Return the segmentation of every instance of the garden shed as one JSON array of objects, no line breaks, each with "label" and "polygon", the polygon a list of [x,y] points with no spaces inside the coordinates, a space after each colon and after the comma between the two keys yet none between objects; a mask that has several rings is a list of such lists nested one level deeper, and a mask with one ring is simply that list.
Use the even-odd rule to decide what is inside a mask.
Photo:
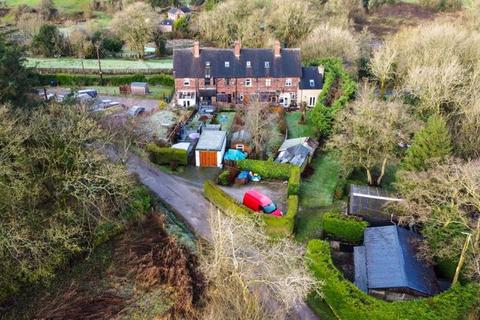
[{"label": "garden shed", "polygon": [[130,86],[131,90],[131,93],[135,95],[146,95],[150,93],[148,83],[142,82],[132,82]]},{"label": "garden shed", "polygon": [[361,217],[372,226],[378,226],[393,225],[394,217],[386,211],[387,206],[392,203],[401,201],[403,200],[389,195],[387,191],[378,187],[355,185],[351,185],[350,190],[348,208],[348,214]]},{"label": "garden shed", "polygon": [[243,151],[249,153],[250,153],[251,149],[250,145],[252,141],[252,135],[247,131],[243,129],[242,130],[234,132],[231,139],[230,148],[233,149]]},{"label": "garden shed", "polygon": [[368,228],[364,230],[364,245],[354,247],[355,284],[363,291],[378,297],[390,300],[402,300],[421,296],[430,296],[439,292],[439,285],[433,269],[424,262],[417,258],[417,248],[422,239],[420,235],[399,226],[388,226]]},{"label": "garden shed", "polygon": [[226,131],[208,130],[204,130],[201,135],[197,144],[195,151],[195,162],[197,167],[222,167],[223,157],[225,152],[226,146]]},{"label": "garden shed", "polygon": [[302,137],[300,138],[288,139],[284,141],[284,142],[279,149],[279,153],[275,161],[281,163],[289,163],[297,166],[303,169],[308,163],[315,151],[318,146],[318,143],[308,137]]}]

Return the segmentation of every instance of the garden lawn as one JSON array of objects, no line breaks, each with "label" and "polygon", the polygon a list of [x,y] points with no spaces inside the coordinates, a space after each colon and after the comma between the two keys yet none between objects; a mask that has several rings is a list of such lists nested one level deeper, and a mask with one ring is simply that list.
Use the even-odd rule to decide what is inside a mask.
[{"label": "garden lawn", "polygon": [[229,133],[233,123],[236,112],[219,112],[216,117],[217,120],[220,125],[221,123],[222,129],[222,130],[227,132],[228,133]]},{"label": "garden lawn", "polygon": [[308,178],[303,180],[300,187],[300,206],[303,208],[315,208],[332,205],[334,193],[339,177],[340,164],[336,158],[332,153],[325,153],[313,159],[311,164],[315,171],[313,175]]},{"label": "garden lawn", "polygon": [[[285,113],[286,120],[288,129],[288,138],[295,138],[308,136],[309,137],[314,135],[313,127],[309,124],[298,124],[301,116],[301,111],[296,111],[294,112],[289,112]],[[307,112],[307,119],[309,118],[310,112]]]},{"label": "garden lawn", "polygon": [[[101,61],[102,69],[125,70],[133,71],[138,70],[162,69],[169,70],[173,68],[173,59],[160,59],[138,60],[114,59],[103,59]],[[54,69],[75,69],[82,70],[82,59],[62,57],[63,58],[28,58],[26,64],[27,67],[35,68]],[[86,69],[98,69],[98,63],[96,59],[83,59],[84,67]]]}]

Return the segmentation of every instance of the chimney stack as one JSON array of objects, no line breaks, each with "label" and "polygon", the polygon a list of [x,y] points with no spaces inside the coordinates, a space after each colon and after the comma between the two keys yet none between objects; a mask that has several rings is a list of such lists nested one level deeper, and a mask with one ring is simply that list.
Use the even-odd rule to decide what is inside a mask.
[{"label": "chimney stack", "polygon": [[193,50],[193,54],[194,58],[199,58],[200,54],[200,48],[199,41],[195,41],[194,43]]},{"label": "chimney stack", "polygon": [[234,53],[237,58],[241,57],[240,56],[241,46],[241,42],[238,40],[236,40],[234,44]]},{"label": "chimney stack", "polygon": [[281,50],[280,41],[276,40],[274,44],[274,56],[276,57],[280,57],[281,55]]}]

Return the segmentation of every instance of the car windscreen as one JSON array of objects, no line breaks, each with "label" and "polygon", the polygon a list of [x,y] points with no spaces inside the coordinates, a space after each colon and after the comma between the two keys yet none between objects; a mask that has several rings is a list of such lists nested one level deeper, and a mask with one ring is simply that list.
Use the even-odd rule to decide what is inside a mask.
[{"label": "car windscreen", "polygon": [[273,203],[271,203],[267,205],[262,207],[264,212],[268,214],[269,214],[273,212],[277,209],[276,205]]}]

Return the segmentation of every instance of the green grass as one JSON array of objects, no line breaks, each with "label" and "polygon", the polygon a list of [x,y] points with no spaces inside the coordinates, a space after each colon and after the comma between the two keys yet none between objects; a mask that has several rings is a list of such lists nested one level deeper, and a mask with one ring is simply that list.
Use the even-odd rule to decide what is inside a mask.
[{"label": "green grass", "polygon": [[[222,130],[228,132],[230,132],[231,126],[232,128],[234,118],[236,113],[234,112],[220,112],[217,114],[217,118],[218,122],[222,125]],[[225,121],[220,121],[220,120],[222,116],[224,120],[225,118]]]},{"label": "green grass", "polygon": [[[161,59],[139,60],[111,59],[102,59],[101,64],[103,69],[107,69],[122,70],[122,69],[139,70],[139,71],[153,69],[167,69],[169,70],[173,68],[173,59]],[[72,58],[28,58],[26,63],[27,67],[36,68],[61,69],[75,69],[82,70],[82,59]],[[98,63],[96,59],[84,59],[83,61],[85,69],[98,69]]]},{"label": "green grass", "polygon": [[[138,96],[150,99],[158,99],[156,100],[162,99],[167,96],[171,96],[173,91],[173,87],[167,86],[162,86],[158,85],[160,86],[149,86],[150,92],[152,92],[148,95],[142,96],[144,95]],[[119,89],[119,87],[113,86],[93,86],[97,91],[100,94],[115,96],[119,96],[121,95]]]},{"label": "green grass", "polygon": [[[55,7],[61,12],[64,12],[68,14],[76,13],[78,12],[82,12],[88,8],[92,0],[54,0]],[[11,7],[23,4],[30,6],[39,6],[41,0],[6,0],[7,6]]]},{"label": "green grass", "polygon": [[[311,125],[307,124],[299,124],[299,121],[301,116],[301,112],[300,111],[296,111],[294,112],[288,112],[285,114],[288,130],[288,138],[295,138],[308,136],[312,136],[314,135],[314,131]],[[309,116],[309,115],[309,111],[307,114],[307,121]]]},{"label": "green grass", "polygon": [[311,164],[315,170],[314,174],[310,177],[301,182],[300,193],[301,198],[300,205],[305,208],[314,208],[332,205],[335,188],[339,178],[340,163],[332,153],[324,153],[313,160]]}]

